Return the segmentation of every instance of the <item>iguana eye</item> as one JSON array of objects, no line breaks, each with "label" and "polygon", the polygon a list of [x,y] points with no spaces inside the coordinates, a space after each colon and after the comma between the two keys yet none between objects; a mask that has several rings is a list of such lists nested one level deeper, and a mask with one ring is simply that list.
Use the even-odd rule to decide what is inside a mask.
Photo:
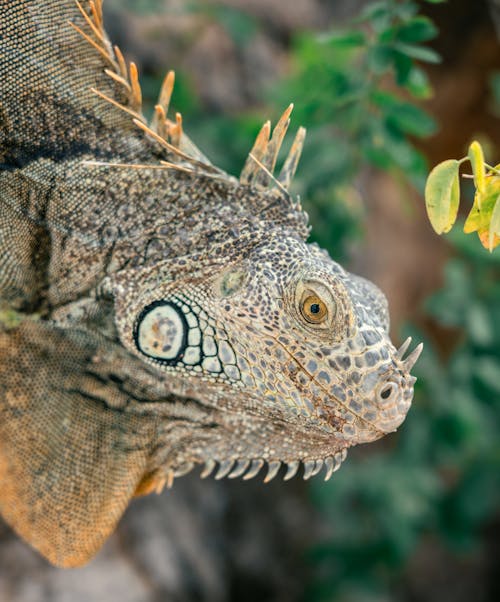
[{"label": "iguana eye", "polygon": [[322,299],[311,291],[305,291],[303,295],[299,306],[302,315],[307,322],[317,324],[324,322],[328,317],[328,310],[326,305]]}]

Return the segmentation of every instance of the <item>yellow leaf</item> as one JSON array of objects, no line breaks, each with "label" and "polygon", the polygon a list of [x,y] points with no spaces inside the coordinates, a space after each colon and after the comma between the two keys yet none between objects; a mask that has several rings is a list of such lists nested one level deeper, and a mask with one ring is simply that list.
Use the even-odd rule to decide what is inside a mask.
[{"label": "yellow leaf", "polygon": [[493,241],[492,245],[490,249],[490,239],[489,230],[485,230],[481,230],[478,234],[480,240],[483,247],[491,251],[500,244],[500,237],[494,234]]},{"label": "yellow leaf", "polygon": [[483,194],[485,186],[485,166],[483,150],[479,142],[474,141],[469,145],[468,156],[473,170],[475,187],[476,186],[477,191]]},{"label": "yellow leaf", "polygon": [[482,227],[484,219],[484,213],[481,212],[480,205],[478,201],[478,193],[476,192],[474,199],[474,203],[472,208],[464,224],[463,230],[465,234],[471,233],[478,230]]},{"label": "yellow leaf", "polygon": [[489,240],[488,242],[490,253],[496,245],[494,243],[496,237],[497,240],[500,235],[500,194],[496,198],[495,205],[492,212],[491,217],[489,228]]},{"label": "yellow leaf", "polygon": [[500,177],[488,177],[486,179],[484,191],[481,195],[480,191],[476,191],[473,206],[464,224],[464,233],[486,230],[488,233],[493,212],[497,199],[500,194]]},{"label": "yellow leaf", "polygon": [[425,188],[425,198],[427,213],[432,226],[438,234],[446,233],[450,230],[456,219],[458,210],[460,189],[459,184],[459,162],[456,160],[447,160],[435,166],[428,176]]}]

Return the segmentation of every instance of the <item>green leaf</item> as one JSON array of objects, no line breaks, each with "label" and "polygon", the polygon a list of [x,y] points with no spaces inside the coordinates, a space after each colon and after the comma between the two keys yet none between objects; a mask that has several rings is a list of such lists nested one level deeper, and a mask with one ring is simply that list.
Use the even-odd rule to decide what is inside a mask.
[{"label": "green leaf", "polygon": [[389,14],[389,6],[385,0],[381,0],[379,1],[370,3],[362,10],[359,16],[359,20],[370,20],[383,14]]},{"label": "green leaf", "polygon": [[370,49],[367,56],[368,68],[374,73],[378,75],[383,73],[389,69],[392,65],[393,57],[393,51],[391,47],[385,44],[379,44]]},{"label": "green leaf", "polygon": [[464,233],[469,234],[473,232],[478,231],[486,227],[486,223],[488,219],[488,211],[484,203],[480,204],[478,200],[479,194],[476,192],[473,205],[465,221],[463,228]]},{"label": "green leaf", "polygon": [[375,2],[368,5],[361,11],[359,18],[353,22],[364,22],[368,21],[371,27],[377,32],[381,32],[391,25],[391,13],[387,1],[382,1],[378,2]]},{"label": "green leaf", "polygon": [[491,74],[489,82],[492,94],[492,101],[493,106],[492,109],[496,117],[500,116],[500,71],[495,71]]},{"label": "green leaf", "polygon": [[418,60],[425,62],[434,63],[439,63],[441,59],[440,55],[432,49],[419,45],[409,44],[401,42],[394,43],[394,49],[395,49],[412,58]]},{"label": "green leaf", "polygon": [[494,208],[492,213],[491,218],[489,229],[489,251],[492,252],[495,245],[495,236],[500,237],[500,195],[498,195],[496,199]]},{"label": "green leaf", "polygon": [[362,31],[356,30],[347,30],[349,31],[338,32],[334,32],[324,35],[317,36],[320,43],[327,43],[332,46],[341,47],[357,47],[365,45],[366,41],[366,36]]},{"label": "green leaf", "polygon": [[[464,232],[469,233],[477,231],[478,235],[483,246],[488,249],[495,248],[500,241],[500,236],[490,230],[493,212],[496,207],[497,201],[500,196],[500,177],[492,177],[485,178],[484,190],[481,194],[478,189],[475,194],[473,206],[468,216],[464,225]],[[492,246],[490,242],[491,235],[493,238]]]},{"label": "green leaf", "polygon": [[447,160],[434,167],[428,177],[425,188],[425,200],[428,217],[434,230],[439,234],[445,233],[449,231],[455,222],[458,210],[459,200],[459,161],[455,160]]},{"label": "green leaf", "polygon": [[485,164],[483,151],[481,146],[478,141],[474,141],[469,145],[468,156],[473,170],[475,186],[480,194],[484,193],[485,185]]},{"label": "green leaf", "polygon": [[493,326],[490,314],[484,304],[477,302],[468,303],[468,310],[465,315],[467,331],[472,342],[481,346],[485,346],[494,344]]},{"label": "green leaf", "polygon": [[432,95],[432,89],[426,73],[418,67],[414,66],[411,70],[404,85],[414,96],[420,99],[429,99]]},{"label": "green leaf", "polygon": [[412,59],[406,55],[397,51],[393,51],[393,59],[396,78],[396,83],[400,86],[407,86],[412,72],[414,69],[414,63]]},{"label": "green leaf", "polygon": [[427,113],[416,106],[409,103],[405,103],[401,102],[393,107],[387,118],[388,124],[405,133],[420,137],[424,137],[433,134],[436,130],[436,124],[433,118],[428,115]]},{"label": "green leaf", "polygon": [[378,89],[373,91],[370,97],[373,103],[381,109],[382,114],[386,116],[385,121],[394,133],[401,135],[401,133],[409,134],[417,136],[425,136],[433,134],[436,130],[436,124],[433,118],[424,111],[415,105],[411,103],[403,101],[397,96],[390,92]]},{"label": "green leaf", "polygon": [[475,363],[474,372],[493,392],[500,393],[500,380],[498,376],[500,373],[500,363],[496,357],[480,357]]},{"label": "green leaf", "polygon": [[391,4],[391,10],[399,19],[403,23],[408,21],[416,15],[419,9],[417,4],[411,0],[405,0],[404,2]]},{"label": "green leaf", "polygon": [[397,39],[403,42],[412,44],[427,41],[437,36],[438,31],[433,22],[428,18],[424,16],[417,16],[401,26],[397,34]]}]

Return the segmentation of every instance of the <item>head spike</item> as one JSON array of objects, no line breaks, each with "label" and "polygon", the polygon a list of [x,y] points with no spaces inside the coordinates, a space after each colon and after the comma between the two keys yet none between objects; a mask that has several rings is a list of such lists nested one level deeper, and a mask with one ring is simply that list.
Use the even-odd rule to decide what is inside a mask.
[{"label": "head spike", "polygon": [[123,54],[118,46],[115,45],[113,48],[116,58],[120,75],[126,80],[128,79],[128,74],[126,64]]},{"label": "head spike", "polygon": [[285,189],[289,189],[298,165],[302,151],[306,133],[305,128],[301,127],[298,130],[291,148],[280,172],[278,179],[283,185]]},{"label": "head spike", "polygon": [[204,479],[208,477],[213,471],[217,465],[216,461],[211,459],[207,461],[205,466],[200,474],[200,478]]},{"label": "head spike", "polygon": [[264,464],[264,460],[260,459],[256,459],[258,460],[252,460],[252,462],[250,468],[247,473],[243,476],[243,480],[248,480],[256,476]]},{"label": "head spike", "polygon": [[90,0],[89,4],[91,9],[92,15],[95,23],[98,28],[102,30],[104,25],[103,19],[102,0]]},{"label": "head spike", "polygon": [[330,479],[333,473],[335,466],[334,459],[331,457],[327,457],[324,461],[326,469],[326,472],[324,480],[327,481]]},{"label": "head spike", "polygon": [[423,343],[420,343],[406,359],[403,363],[404,369],[409,372],[410,372],[414,365],[418,359],[423,349]]},{"label": "head spike", "polygon": [[269,178],[272,181],[280,188],[285,195],[287,198],[288,196],[288,192],[283,186],[268,169],[264,164],[260,161],[251,153],[249,155],[261,169]]},{"label": "head spike", "polygon": [[235,461],[231,459],[229,460],[223,461],[220,465],[219,469],[215,475],[215,480],[219,480],[223,478],[228,475],[231,471],[234,465]]},{"label": "head spike", "polygon": [[158,100],[158,104],[162,106],[166,114],[168,114],[170,104],[175,82],[175,72],[171,69],[166,75],[163,81]]},{"label": "head spike", "polygon": [[142,93],[138,77],[138,70],[136,65],[134,62],[130,62],[129,67],[129,78],[131,90],[131,94],[130,101],[132,109],[139,113],[142,113]]},{"label": "head spike", "polygon": [[129,83],[128,80],[124,79],[120,74],[114,71],[109,69],[105,69],[104,72],[127,90],[127,93],[130,94],[131,92],[131,88]]},{"label": "head spike", "polygon": [[254,159],[255,157],[260,161],[262,160],[266,153],[269,142],[271,127],[270,121],[266,121],[259,132],[243,168],[240,177],[240,182],[243,184],[252,184],[261,169]]},{"label": "head spike", "polygon": [[402,360],[412,340],[412,337],[408,337],[403,343],[397,351],[396,355],[397,359]]},{"label": "head spike", "polygon": [[96,37],[101,43],[104,47],[106,44],[106,40],[103,33],[102,27],[100,27],[95,7],[93,2],[90,2],[90,5],[93,18],[91,18],[83,8],[81,4],[78,0],[75,0],[77,8]]},{"label": "head spike", "polygon": [[135,121],[142,123],[144,126],[144,118],[142,114],[138,113],[132,109],[122,104],[110,97],[95,88],[91,88],[91,91],[106,101],[132,116],[135,124]]},{"label": "head spike", "polygon": [[157,103],[150,125],[150,129],[159,135],[160,137],[165,139],[168,135],[168,127],[166,114],[163,106],[158,104]]},{"label": "head spike", "polygon": [[173,145],[179,149],[181,141],[183,134],[183,122],[181,113],[177,112],[176,115],[176,120],[175,124],[170,125],[169,130],[169,136],[171,140]]},{"label": "head spike", "polygon": [[304,462],[304,471],[303,478],[304,480],[308,480],[313,474],[314,468],[315,470],[316,462],[313,460],[308,461]]},{"label": "head spike", "polygon": [[229,473],[228,477],[231,479],[239,477],[246,471],[250,464],[250,460],[241,460],[241,459],[237,461],[236,465],[233,470]]},{"label": "head spike", "polygon": [[[290,104],[280,118],[274,129],[265,154],[261,160],[263,164],[271,174],[273,173],[282,144],[290,123],[290,116],[293,109],[293,104]],[[269,184],[268,176],[264,170],[257,175],[256,183],[265,186]]]},{"label": "head spike", "polygon": [[311,474],[311,476],[315,476],[316,475],[320,472],[323,467],[323,459],[318,459],[320,460],[316,460],[316,464]]},{"label": "head spike", "polygon": [[169,142],[154,131],[148,125],[136,118],[132,120],[134,124],[141,129],[165,149],[170,151],[175,155],[184,160],[194,167],[198,167],[205,173],[202,175],[213,176],[220,176],[222,172],[210,164],[200,161]]}]

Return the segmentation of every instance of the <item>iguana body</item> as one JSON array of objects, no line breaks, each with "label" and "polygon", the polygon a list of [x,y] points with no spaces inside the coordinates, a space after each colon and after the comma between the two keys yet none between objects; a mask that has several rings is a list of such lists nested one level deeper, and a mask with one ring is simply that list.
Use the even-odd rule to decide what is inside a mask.
[{"label": "iguana body", "polygon": [[180,118],[172,122],[166,116],[174,77],[167,76],[152,124],[143,118],[135,66],[127,67],[119,51],[112,48],[103,30],[100,0],[79,5],[70,0],[0,0],[0,511],[9,524],[56,565],[75,566],[88,561],[112,531],[132,496],[155,491],[201,464],[205,475],[252,478],[266,463],[270,480],[285,463],[289,479],[303,462],[306,479],[326,465],[327,477],[340,466],[349,446],[376,439],[397,428],[410,408],[414,380],[409,373],[421,347],[405,360],[389,341],[386,300],[373,284],[347,273],[316,246],[307,244],[307,217],[286,191],[296,167],[304,132],[300,130],[279,178],[270,177],[289,121],[287,110],[270,137],[269,123],[263,127],[239,181],[214,168],[183,133]]}]

